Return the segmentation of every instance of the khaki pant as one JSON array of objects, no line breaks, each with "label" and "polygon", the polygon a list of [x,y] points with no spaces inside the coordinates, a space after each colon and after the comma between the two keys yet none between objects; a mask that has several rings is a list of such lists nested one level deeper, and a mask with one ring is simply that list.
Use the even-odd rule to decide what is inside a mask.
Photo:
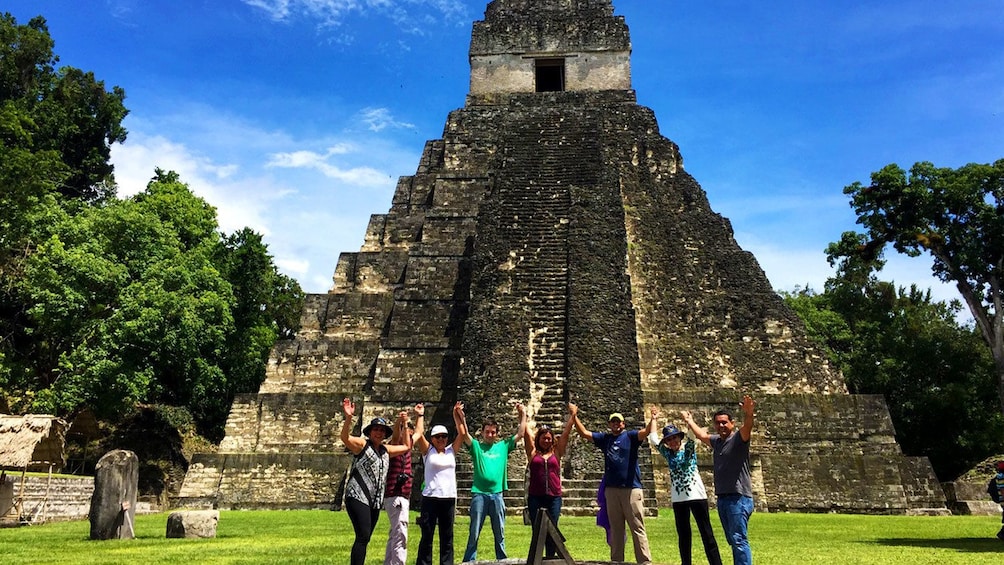
[{"label": "khaki pant", "polygon": [[645,565],[650,564],[652,560],[644,523],[643,491],[639,489],[609,487],[605,487],[605,497],[610,526],[611,561],[624,561],[625,539],[625,521],[630,531],[633,539],[635,558],[637,563]]},{"label": "khaki pant", "polygon": [[388,516],[390,526],[385,555],[385,565],[406,565],[407,557],[407,546],[409,511],[409,499],[405,497],[385,497],[384,502],[384,508]]}]

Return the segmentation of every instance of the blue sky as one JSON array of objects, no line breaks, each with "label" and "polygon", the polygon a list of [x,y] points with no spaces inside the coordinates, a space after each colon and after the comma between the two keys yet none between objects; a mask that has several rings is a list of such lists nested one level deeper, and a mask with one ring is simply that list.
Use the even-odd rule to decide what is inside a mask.
[{"label": "blue sky", "polygon": [[[157,166],[178,171],[195,192],[217,207],[222,229],[228,233],[247,225],[264,234],[278,265],[310,292],[328,291],[339,252],[359,250],[370,214],[387,212],[398,176],[414,174],[425,140],[440,138],[448,111],[464,106],[469,76],[467,56],[472,22],[483,18],[486,0],[7,0],[2,7],[23,23],[36,14],[46,16],[62,63],[95,72],[96,77],[126,90],[128,140],[112,152],[121,196],[141,191]],[[830,272],[822,249],[856,224],[843,187],[894,161],[905,168],[922,159],[950,167],[1004,158],[1004,0],[947,2],[922,0],[846,1],[614,0],[615,13],[625,16],[633,38],[632,76],[639,103],[654,109],[663,135],[680,145],[686,168],[704,187],[714,210],[731,219],[739,244],[757,257],[775,288],[786,290],[807,284],[819,290]],[[955,291],[930,277],[929,260],[898,258],[892,253],[882,278],[933,287],[938,298],[954,298]]]}]

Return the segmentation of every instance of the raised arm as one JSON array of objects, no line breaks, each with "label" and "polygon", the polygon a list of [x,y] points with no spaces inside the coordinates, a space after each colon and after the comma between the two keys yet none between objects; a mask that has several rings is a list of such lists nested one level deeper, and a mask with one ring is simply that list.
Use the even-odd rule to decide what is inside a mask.
[{"label": "raised arm", "polygon": [[568,406],[571,417],[574,422],[575,429],[580,436],[592,442],[593,435],[581,422],[577,415],[578,409],[575,404],[569,403]]},{"label": "raised arm", "polygon": [[743,423],[739,431],[744,442],[750,442],[751,434],[754,424],[754,409],[755,403],[749,395],[745,395],[741,404],[740,407],[744,415]]},{"label": "raised arm", "polygon": [[557,439],[554,449],[556,456],[560,459],[562,459],[569,443],[572,428],[574,425],[574,418],[571,411],[571,405],[569,405],[569,416],[564,426],[562,433]]},{"label": "raised arm", "polygon": [[397,418],[395,419],[391,438],[389,438],[389,444],[405,444],[406,442],[408,417],[406,411],[400,411]]},{"label": "raised arm", "polygon": [[645,441],[650,435],[655,433],[657,424],[658,412],[658,408],[654,407],[651,410],[651,415],[648,423],[646,427],[638,432],[639,441]]},{"label": "raised arm", "polygon": [[350,436],[350,432],[352,427],[352,420],[355,409],[355,405],[347,396],[342,403],[344,419],[340,434],[340,438],[342,442],[351,453],[358,455],[364,447],[366,442],[365,438],[358,436]]},{"label": "raised arm", "polygon": [[454,443],[454,450],[457,451],[460,445],[471,445],[472,441],[468,428],[463,403],[458,401],[455,405],[453,411],[454,420],[457,430],[457,437]]},{"label": "raised arm", "polygon": [[527,417],[526,410],[525,406],[521,403],[516,403],[516,410],[519,417],[519,423],[516,434],[516,439],[522,437],[526,434],[527,430]]},{"label": "raised arm", "polygon": [[425,427],[425,406],[421,402],[415,405],[413,410],[416,417],[416,422],[415,429],[411,436],[413,447],[420,437],[424,439]]},{"label": "raised arm", "polygon": [[420,403],[415,406],[414,411],[416,415],[416,427],[415,432],[413,435],[414,446],[419,450],[420,454],[424,455],[429,451],[430,444],[424,434],[425,432],[424,428],[425,412],[425,405]]},{"label": "raised arm", "polygon": [[389,443],[384,444],[389,456],[393,457],[410,452],[413,444],[411,435],[408,431],[409,416],[407,411],[401,411],[395,421],[392,436],[393,440]]},{"label": "raised arm", "polygon": [[705,428],[698,426],[694,420],[690,411],[683,410],[685,411],[681,411],[681,416],[696,439],[700,441],[706,445],[710,446],[710,437]]},{"label": "raised arm", "polygon": [[407,445],[399,444],[391,445],[383,444],[386,449],[389,457],[393,457],[407,453],[411,450],[411,446]]},{"label": "raised arm", "polygon": [[526,454],[528,465],[535,452],[535,447],[533,435],[534,435],[532,431],[527,428],[524,432],[523,436],[524,448]]}]

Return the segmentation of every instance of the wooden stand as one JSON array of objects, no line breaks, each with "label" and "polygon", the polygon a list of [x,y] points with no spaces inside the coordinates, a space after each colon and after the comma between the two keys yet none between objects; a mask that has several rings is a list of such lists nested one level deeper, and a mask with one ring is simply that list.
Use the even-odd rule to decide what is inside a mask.
[{"label": "wooden stand", "polygon": [[[574,565],[574,561],[564,544],[565,538],[555,526],[545,509],[541,508],[533,519],[532,524],[532,536],[528,556],[526,561],[527,565],[555,565],[559,564]],[[559,555],[559,559],[544,559],[545,546],[548,539],[552,541]]]}]

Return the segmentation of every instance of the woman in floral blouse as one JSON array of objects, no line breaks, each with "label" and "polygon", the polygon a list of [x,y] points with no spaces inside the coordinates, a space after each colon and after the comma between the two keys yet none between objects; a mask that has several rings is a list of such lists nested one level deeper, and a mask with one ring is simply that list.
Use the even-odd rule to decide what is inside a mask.
[{"label": "woman in floral blouse", "polygon": [[682,565],[692,565],[690,514],[694,516],[703,544],[710,565],[723,565],[709,517],[709,507],[705,487],[698,471],[696,448],[696,441],[690,439],[684,440],[686,434],[671,423],[662,429],[662,439],[658,440],[655,434],[649,434],[650,441],[665,458],[669,467],[673,508]]}]

